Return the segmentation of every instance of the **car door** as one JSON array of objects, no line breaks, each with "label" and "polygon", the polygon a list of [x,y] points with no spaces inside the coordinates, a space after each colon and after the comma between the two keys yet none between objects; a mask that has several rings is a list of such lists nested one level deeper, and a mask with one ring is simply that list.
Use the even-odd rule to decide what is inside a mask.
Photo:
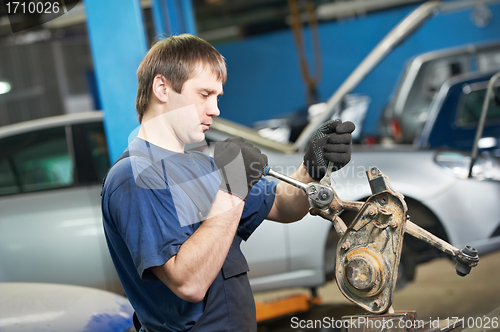
[{"label": "car door", "polygon": [[[442,101],[436,103],[431,112],[431,117],[428,124],[425,126],[421,136],[418,142],[418,146],[426,148],[445,148],[454,149],[462,151],[471,151],[476,133],[489,79],[492,74],[462,80],[458,80],[449,86],[443,86],[443,96]],[[500,106],[490,103],[482,137],[490,137],[494,139],[500,139]]]},{"label": "car door", "polygon": [[71,126],[59,126],[51,128],[36,130],[0,139],[0,281],[23,281],[63,283],[104,288],[109,288],[109,279],[103,264],[103,252],[104,246],[101,222],[96,213],[96,202],[87,183],[79,175],[75,157],[74,140]]}]

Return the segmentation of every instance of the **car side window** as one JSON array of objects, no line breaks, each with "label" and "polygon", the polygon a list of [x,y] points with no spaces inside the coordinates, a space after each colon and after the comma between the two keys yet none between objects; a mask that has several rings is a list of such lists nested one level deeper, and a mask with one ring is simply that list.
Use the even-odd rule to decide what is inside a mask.
[{"label": "car side window", "polygon": [[68,146],[64,127],[58,127],[21,134],[5,138],[0,140],[0,195],[28,192],[64,187],[72,186],[74,182],[74,163],[68,150]]},{"label": "car side window", "polygon": [[92,160],[99,180],[105,177],[107,172],[110,167],[110,163],[107,143],[104,131],[103,123],[90,123],[85,126],[87,126],[87,136],[90,144]]},{"label": "car side window", "polygon": [[76,164],[77,168],[77,178],[79,184],[86,184],[101,183],[110,166],[110,162],[106,138],[105,136],[104,127],[102,122],[89,122],[91,123],[77,124],[72,126],[72,130]]},{"label": "car side window", "polygon": [[19,192],[19,188],[16,177],[13,171],[13,168],[9,159],[5,158],[5,159],[0,160],[0,195],[10,194]]},{"label": "car side window", "polygon": [[[461,107],[458,116],[458,125],[465,126],[478,123],[482,111],[484,99],[486,93],[486,89],[472,89],[464,87],[461,99]],[[500,121],[500,105],[496,105],[492,102],[490,102],[486,118],[486,124]]]}]

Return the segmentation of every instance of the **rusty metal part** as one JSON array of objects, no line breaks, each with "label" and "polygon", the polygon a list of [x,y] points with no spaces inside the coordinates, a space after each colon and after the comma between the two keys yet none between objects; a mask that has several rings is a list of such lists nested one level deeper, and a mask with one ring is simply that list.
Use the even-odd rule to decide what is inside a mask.
[{"label": "rusty metal part", "polygon": [[341,246],[342,250],[348,250],[350,247],[350,243],[346,241],[347,242],[344,242]]},{"label": "rusty metal part", "polygon": [[[395,287],[404,234],[404,222],[406,214],[406,204],[388,189],[369,198],[360,211],[339,242],[336,259],[336,280],[339,288],[345,297],[362,307],[369,312],[380,314],[386,312],[392,304],[392,295]],[[389,227],[392,219],[401,227]],[[349,250],[342,250],[346,243],[349,243]]]},{"label": "rusty metal part", "polygon": [[406,221],[406,232],[411,235],[430,244],[448,254],[456,258],[456,264],[455,268],[458,275],[463,277],[470,273],[472,267],[478,266],[479,258],[478,253],[476,249],[469,246],[466,246],[460,250],[429,232],[412,223],[408,218]]},{"label": "rusty metal part", "polygon": [[439,238],[415,224],[408,219],[406,222],[406,232],[414,237],[419,239],[429,244],[450,255],[455,256],[458,249],[453,246],[445,241]]},{"label": "rusty metal part", "polygon": [[[364,202],[342,200],[329,185],[330,176],[323,178],[320,183],[305,184],[275,172],[268,167],[264,171],[264,175],[270,175],[302,189],[308,196],[311,207],[308,212],[312,215],[317,215],[331,221],[341,239],[337,247],[336,264],[336,280],[340,290],[348,299],[372,313],[381,314],[392,311],[392,295],[394,291],[405,232],[434,246],[446,253],[455,257],[457,261],[456,268],[457,274],[464,276],[470,272],[471,268],[478,264],[479,259],[476,249],[467,246],[460,250],[411,222],[407,214],[407,207],[403,195],[394,189],[386,175],[375,167],[367,171],[367,177],[373,194]],[[359,211],[349,228],[338,215],[342,210]],[[386,315],[372,317],[381,317]]]},{"label": "rusty metal part", "polygon": [[343,221],[336,213],[334,210],[330,209],[324,210],[326,209],[321,209],[314,207],[309,208],[309,213],[314,216],[318,215],[322,217],[327,220],[330,220],[339,236],[342,237],[347,229],[347,227]]},{"label": "rusty metal part", "polygon": [[[360,294],[368,297],[376,295],[380,292],[386,281],[387,274],[384,268],[384,263],[379,255],[371,249],[365,248],[359,248],[349,251],[345,257],[344,264],[345,277],[348,282],[348,286],[353,293]],[[383,307],[383,301],[380,299],[376,299],[374,303],[377,307]]]}]

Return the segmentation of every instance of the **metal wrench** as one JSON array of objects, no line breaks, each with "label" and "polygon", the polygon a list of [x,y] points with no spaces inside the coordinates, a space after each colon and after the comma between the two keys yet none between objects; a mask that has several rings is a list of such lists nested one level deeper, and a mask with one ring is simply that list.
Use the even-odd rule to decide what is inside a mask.
[{"label": "metal wrench", "polygon": [[263,176],[269,175],[281,180],[298,188],[303,190],[308,197],[310,205],[321,209],[327,207],[332,201],[334,197],[334,192],[329,186],[318,183],[304,183],[282,174],[274,171],[268,166],[266,166],[263,171]]}]

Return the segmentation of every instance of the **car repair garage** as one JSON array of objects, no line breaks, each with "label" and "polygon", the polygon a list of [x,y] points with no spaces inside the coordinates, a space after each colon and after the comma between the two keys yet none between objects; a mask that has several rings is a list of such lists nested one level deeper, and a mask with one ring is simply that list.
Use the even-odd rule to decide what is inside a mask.
[{"label": "car repair garage", "polygon": [[4,0],[0,9],[0,331],[275,331],[500,331],[500,48],[500,0],[81,0]]}]

